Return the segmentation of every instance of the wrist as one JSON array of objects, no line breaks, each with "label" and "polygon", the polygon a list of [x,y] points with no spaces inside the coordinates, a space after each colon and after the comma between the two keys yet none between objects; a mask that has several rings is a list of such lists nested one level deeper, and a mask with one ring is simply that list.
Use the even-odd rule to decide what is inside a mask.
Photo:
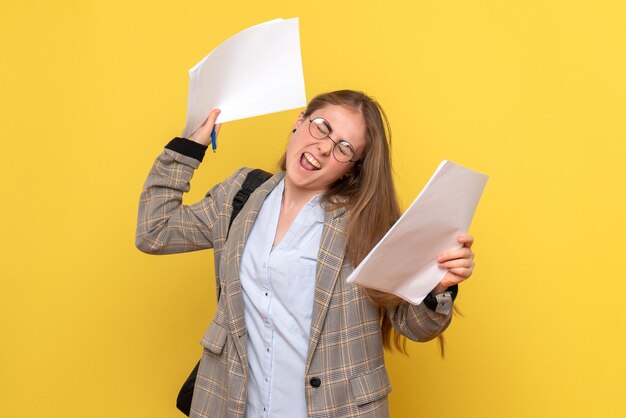
[{"label": "wrist", "polygon": [[171,141],[167,144],[165,148],[195,159],[201,162],[203,158],[208,147],[197,142],[184,138],[176,137]]},{"label": "wrist", "polygon": [[208,141],[204,141],[201,139],[197,137],[193,137],[193,134],[191,137],[187,138],[188,140],[196,143],[202,146],[207,147],[208,147],[211,142],[210,137]]},{"label": "wrist", "polygon": [[436,288],[427,295],[423,302],[430,310],[440,313],[448,315],[452,312],[452,305],[458,293],[458,284],[450,286],[441,286],[446,289],[439,294],[435,293]]},{"label": "wrist", "polygon": [[449,286],[442,285],[440,282],[431,292],[434,296],[438,294],[440,294],[446,291],[449,287]]}]

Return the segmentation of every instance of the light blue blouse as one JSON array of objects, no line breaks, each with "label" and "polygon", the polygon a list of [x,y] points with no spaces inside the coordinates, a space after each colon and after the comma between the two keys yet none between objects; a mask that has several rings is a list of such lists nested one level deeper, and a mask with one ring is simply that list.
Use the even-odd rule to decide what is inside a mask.
[{"label": "light blue blouse", "polygon": [[274,189],[265,200],[248,237],[241,260],[240,278],[243,290],[245,319],[248,333],[248,354],[250,375],[247,394],[246,417],[287,417],[292,418],[307,417],[305,394],[305,369],[315,286],[317,259],[323,228],[324,212],[320,205],[320,196],[315,196],[302,209],[277,247],[272,248],[278,222],[284,186],[284,179]]}]

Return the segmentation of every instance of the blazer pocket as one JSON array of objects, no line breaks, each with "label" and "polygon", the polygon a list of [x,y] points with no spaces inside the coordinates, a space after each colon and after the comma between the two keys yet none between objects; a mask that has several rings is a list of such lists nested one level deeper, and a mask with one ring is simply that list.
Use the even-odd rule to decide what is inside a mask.
[{"label": "blazer pocket", "polygon": [[225,344],[228,332],[225,328],[212,321],[205,333],[201,341],[201,345],[211,352],[217,354],[221,353]]},{"label": "blazer pocket", "polygon": [[357,405],[362,405],[379,399],[387,395],[392,389],[385,367],[381,365],[381,367],[367,374],[356,377],[350,379],[350,386]]}]

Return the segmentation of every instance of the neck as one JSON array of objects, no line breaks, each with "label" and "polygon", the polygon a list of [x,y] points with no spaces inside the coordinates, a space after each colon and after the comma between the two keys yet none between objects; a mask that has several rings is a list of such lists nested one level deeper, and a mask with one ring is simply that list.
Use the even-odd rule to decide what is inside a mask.
[{"label": "neck", "polygon": [[295,187],[291,187],[288,181],[285,181],[283,194],[281,204],[278,224],[274,240],[274,247],[279,244],[294,220],[307,202],[309,202],[318,192]]},{"label": "neck", "polygon": [[283,192],[283,196],[282,205],[283,209],[295,209],[299,210],[311,200],[316,195],[320,194],[320,192],[312,190],[304,190],[291,187],[285,182],[285,189]]},{"label": "neck", "polygon": [[315,196],[321,193],[320,191],[301,189],[296,187],[292,187],[287,181],[285,181],[281,207],[284,209],[292,210],[294,209],[299,210],[300,209]]}]

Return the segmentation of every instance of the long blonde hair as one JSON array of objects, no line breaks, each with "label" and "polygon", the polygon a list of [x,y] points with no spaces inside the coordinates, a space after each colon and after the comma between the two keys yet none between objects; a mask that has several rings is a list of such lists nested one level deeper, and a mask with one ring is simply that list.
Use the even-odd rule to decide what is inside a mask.
[{"label": "long blonde hair", "polygon": [[[347,207],[349,211],[347,255],[354,266],[357,266],[386,233],[401,215],[393,181],[390,155],[391,133],[389,122],[384,111],[378,102],[362,92],[347,90],[341,90],[319,95],[312,99],[303,114],[305,118],[327,105],[340,105],[360,112],[366,125],[365,140],[366,144],[360,160],[356,162],[349,176],[339,179],[327,189],[322,198],[329,209]],[[405,352],[406,339],[393,328],[385,309],[398,304],[402,300],[394,295],[368,289],[364,290],[371,301],[379,307],[381,320],[381,329],[384,348],[396,347],[400,352]],[[286,157],[284,154],[280,163],[281,169],[286,170]]]}]

